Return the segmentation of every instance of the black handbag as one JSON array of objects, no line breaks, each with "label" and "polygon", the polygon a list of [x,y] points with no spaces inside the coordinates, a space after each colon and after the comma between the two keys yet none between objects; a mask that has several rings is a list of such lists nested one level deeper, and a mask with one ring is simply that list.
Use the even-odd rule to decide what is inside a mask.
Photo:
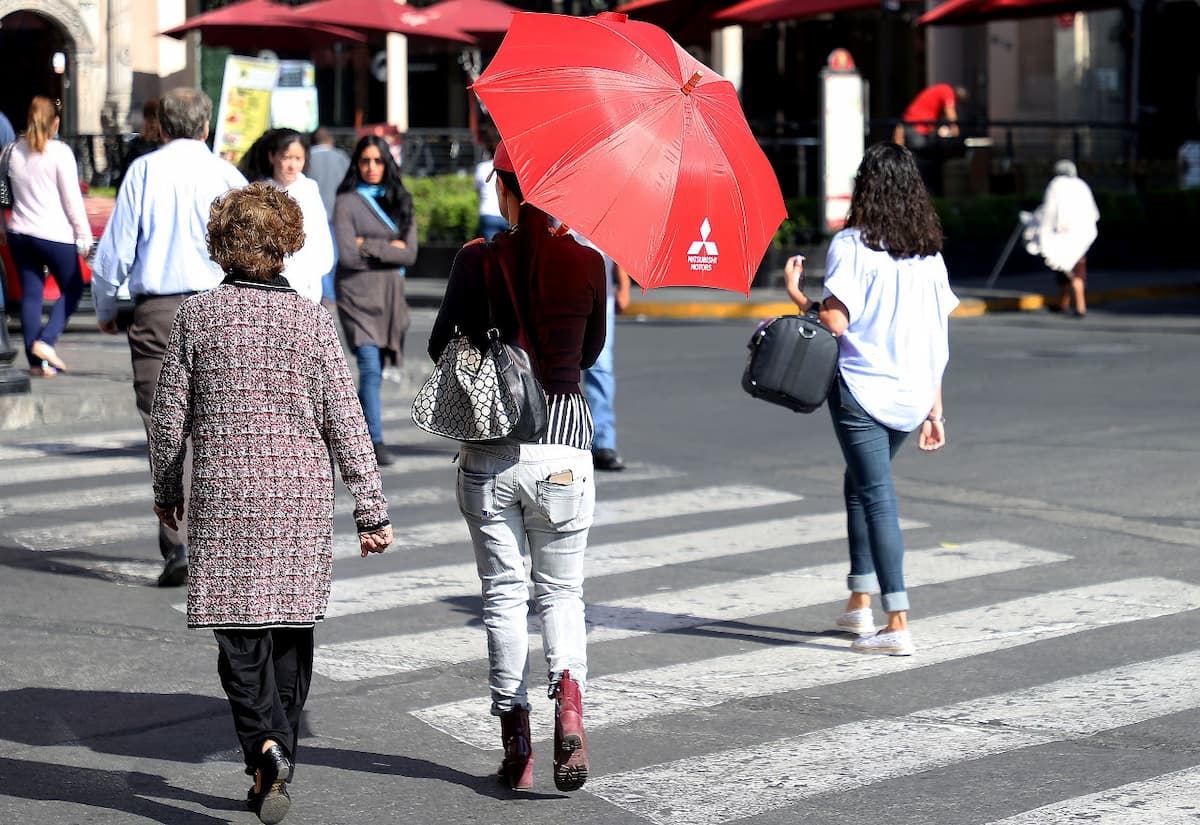
[{"label": "black handbag", "polygon": [[814,310],[805,315],[787,315],[774,318],[760,325],[749,341],[750,356],[741,380],[743,389],[753,397],[803,413],[812,412],[823,404],[830,390],[837,371],[838,341],[831,331],[820,322]]},{"label": "black handbag", "polygon": [[16,142],[14,141],[5,146],[0,152],[0,208],[10,208],[14,205],[9,174],[10,157]]},{"label": "black handbag", "polygon": [[[492,258],[489,254],[485,268],[491,322],[486,350],[477,349],[468,336],[460,334],[450,340],[439,357],[433,371],[412,401],[412,419],[418,427],[433,434],[461,441],[483,442],[507,439],[528,443],[538,441],[546,432],[548,425],[548,405],[545,393],[537,377],[530,354],[517,343],[503,342],[491,305]],[[526,329],[515,289],[502,262],[502,274],[520,329]]]}]

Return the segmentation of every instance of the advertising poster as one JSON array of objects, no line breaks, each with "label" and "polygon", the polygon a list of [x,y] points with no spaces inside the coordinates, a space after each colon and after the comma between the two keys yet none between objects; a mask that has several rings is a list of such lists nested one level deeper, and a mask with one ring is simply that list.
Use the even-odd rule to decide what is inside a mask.
[{"label": "advertising poster", "polygon": [[214,149],[222,158],[236,164],[252,143],[270,127],[272,94],[279,72],[279,65],[277,61],[231,55],[227,59],[217,115]]}]

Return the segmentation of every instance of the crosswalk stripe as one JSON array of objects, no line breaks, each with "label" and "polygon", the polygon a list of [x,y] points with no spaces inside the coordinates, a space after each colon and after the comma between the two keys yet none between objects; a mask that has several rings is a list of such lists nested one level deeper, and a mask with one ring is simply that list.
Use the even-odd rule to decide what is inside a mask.
[{"label": "crosswalk stripe", "polygon": [[[753,485],[725,485],[616,499],[599,499],[596,503],[593,527],[636,522],[665,517],[676,517],[711,512],[743,511],[749,508],[801,501],[801,496]],[[470,542],[469,531],[462,516],[452,519],[424,523],[408,527],[394,526],[394,549],[400,551],[445,544]],[[335,546],[335,558],[359,556],[357,538],[343,537]],[[452,488],[448,494],[453,498]]]},{"label": "crosswalk stripe", "polygon": [[[838,600],[845,596],[845,562],[779,572],[696,587],[588,604],[589,643],[598,643],[741,619]],[[337,681],[351,681],[418,670],[436,665],[464,662],[486,657],[486,636],[480,627],[466,626],[412,634],[402,634],[319,646],[314,670]],[[933,549],[905,553],[906,578],[911,586],[951,581],[1069,560],[1068,556],[1000,541],[984,541],[965,544],[955,549]],[[532,650],[541,649],[536,641],[539,624],[531,615]]]},{"label": "crosswalk stripe", "polygon": [[[849,641],[822,636],[819,644],[798,643],[675,665],[600,676],[589,681],[588,729],[627,724],[638,720],[735,701],[898,672],[1113,625],[1200,609],[1200,586],[1150,576],[1047,593],[924,619],[913,626],[918,653],[910,657],[855,655],[848,651]],[[413,712],[419,719],[461,741],[483,749],[496,747],[494,721],[487,715],[489,700],[479,698],[445,704]],[[552,716],[546,705],[534,717],[540,724]],[[531,702],[546,702],[530,690]],[[1161,596],[1170,593],[1169,603]]]},{"label": "crosswalk stripe", "polygon": [[[602,777],[588,784],[589,792],[657,825],[715,825],[772,811],[824,793],[846,791],[894,778],[1041,744],[1083,738],[1164,715],[1200,707],[1200,686],[1193,677],[1200,665],[1200,651],[1119,667],[1032,688],[970,700],[897,718],[867,720],[744,748],[733,749]],[[864,759],[864,754],[886,754],[885,759]]]},{"label": "crosswalk stripe", "polygon": [[94,457],[84,455],[63,459],[53,459],[41,458],[13,463],[6,462],[0,472],[0,487],[4,487],[68,479],[105,478],[115,475],[135,473],[145,473],[149,485],[149,464],[146,456]]},{"label": "crosswalk stripe", "polygon": [[[845,536],[845,513],[830,513],[769,520],[747,525],[671,534],[648,539],[593,545],[586,550],[585,563],[586,577],[641,571],[660,567],[837,539]],[[471,562],[352,578],[335,578],[332,587],[329,617],[340,616],[427,603],[480,592],[475,565]],[[924,527],[922,523],[902,519],[902,529]]]},{"label": "crosswalk stripe", "polygon": [[1122,785],[1118,787],[1044,806],[994,822],[989,825],[1059,825],[1076,822],[1092,825],[1195,825],[1200,819],[1200,766],[1158,776],[1149,780]]}]

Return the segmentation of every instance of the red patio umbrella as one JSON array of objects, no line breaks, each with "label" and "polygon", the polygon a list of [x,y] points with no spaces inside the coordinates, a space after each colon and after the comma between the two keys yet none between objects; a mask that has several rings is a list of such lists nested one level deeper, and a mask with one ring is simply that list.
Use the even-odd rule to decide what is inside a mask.
[{"label": "red patio umbrella", "polygon": [[180,40],[192,31],[198,31],[206,45],[241,49],[286,48],[300,49],[320,47],[339,40],[362,42],[365,38],[358,32],[332,24],[322,24],[294,18],[292,7],[269,0],[244,0],[191,17],[181,24],[160,33]]},{"label": "red patio umbrella", "polygon": [[472,35],[501,35],[507,32],[514,12],[519,12],[519,8],[497,0],[442,0],[420,9],[423,13],[436,16],[440,22]]},{"label": "red patio umbrella", "polygon": [[816,16],[824,14],[837,13],[879,8],[879,0],[744,0],[713,15],[716,21],[727,25],[737,23],[759,23]]},{"label": "red patio umbrella", "polygon": [[472,87],[490,111],[505,142],[526,200],[589,237],[646,288],[673,285],[719,287],[746,294],[763,254],[786,213],[775,173],[750,132],[733,85],[700,63],[659,28],[612,12],[584,18],[550,14],[518,13],[489,68]]},{"label": "red patio umbrella", "polygon": [[617,7],[615,11],[628,14],[635,19],[651,23],[662,28],[678,41],[682,43],[709,45],[713,30],[729,24],[714,20],[714,14],[728,7],[737,0],[632,0]]},{"label": "red patio umbrella", "polygon": [[313,3],[297,8],[294,13],[296,18],[329,25],[335,25],[365,31],[391,32],[413,37],[418,37],[472,44],[476,42],[472,36],[457,28],[442,21],[440,16],[395,0],[319,0]]},{"label": "red patio umbrella", "polygon": [[1063,13],[1095,11],[1124,5],[1123,0],[950,0],[918,17],[917,25],[967,24],[997,20],[1052,16]]}]

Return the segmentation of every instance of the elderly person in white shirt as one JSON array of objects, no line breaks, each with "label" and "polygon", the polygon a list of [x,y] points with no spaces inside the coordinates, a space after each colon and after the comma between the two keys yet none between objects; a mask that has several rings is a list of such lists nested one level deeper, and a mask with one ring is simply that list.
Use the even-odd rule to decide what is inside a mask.
[{"label": "elderly person in white shirt", "polygon": [[1054,166],[1055,175],[1046,188],[1042,204],[1032,213],[1021,213],[1025,228],[1026,249],[1030,254],[1041,255],[1047,266],[1054,271],[1061,291],[1060,309],[1067,314],[1074,300],[1074,316],[1081,318],[1086,315],[1086,254],[1098,236],[1097,225],[1100,215],[1090,187],[1079,177],[1075,164],[1069,160],[1060,160]]},{"label": "elderly person in white shirt", "polygon": [[[205,145],[212,111],[212,101],[200,90],[180,87],[165,94],[160,101],[160,126],[166,143],[162,148],[135,160],[128,170],[108,224],[99,242],[93,268],[93,295],[98,325],[103,332],[116,334],[117,290],[127,282],[135,305],[132,323],[128,330],[137,407],[148,429],[153,397],[176,309],[190,295],[216,287],[226,276],[209,255],[206,236],[210,207],[215,199],[231,189],[246,186],[246,180],[232,165],[218,157]],[[158,582],[160,586],[182,586],[187,575],[186,523],[171,528],[159,523],[159,546],[166,563]],[[247,363],[248,370],[260,366]]]},{"label": "elderly person in white shirt", "polygon": [[307,148],[302,134],[289,128],[269,129],[248,150],[239,168],[249,181],[265,181],[287,192],[301,208],[305,238],[301,248],[286,260],[282,275],[297,292],[315,303],[320,303],[322,298],[322,279],[334,266],[334,246],[327,212],[317,182],[303,173],[307,158]]},{"label": "elderly person in white shirt", "polygon": [[[71,315],[75,312],[83,292],[83,274],[78,255],[87,253],[93,241],[80,189],[76,161],[70,146],[56,139],[60,121],[56,106],[48,97],[35,96],[30,104],[26,134],[4,150],[13,197],[12,215],[7,228],[7,239],[22,287],[22,324],[25,349],[32,375],[50,377],[67,366],[53,347]],[[43,294],[46,268],[55,275],[63,298],[55,303],[43,325]],[[0,211],[0,243],[5,242],[4,217]]]}]

